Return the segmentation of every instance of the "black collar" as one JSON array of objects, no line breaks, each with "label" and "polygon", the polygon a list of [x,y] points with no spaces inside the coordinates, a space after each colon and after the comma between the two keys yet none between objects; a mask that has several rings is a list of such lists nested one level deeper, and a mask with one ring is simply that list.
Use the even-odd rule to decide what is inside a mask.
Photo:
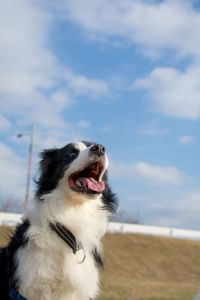
[{"label": "black collar", "polygon": [[67,244],[72,250],[74,254],[81,249],[83,249],[82,244],[79,242],[77,242],[76,238],[73,234],[67,227],[60,223],[56,221],[57,222],[49,222],[49,227]]}]

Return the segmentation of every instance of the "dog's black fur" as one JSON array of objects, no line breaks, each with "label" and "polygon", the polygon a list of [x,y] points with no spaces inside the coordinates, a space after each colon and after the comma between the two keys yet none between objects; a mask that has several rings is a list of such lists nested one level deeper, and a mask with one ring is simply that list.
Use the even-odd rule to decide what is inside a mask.
[{"label": "dog's black fur", "polygon": [[17,292],[19,285],[19,283],[15,275],[16,268],[16,264],[15,255],[17,251],[20,247],[26,247],[28,240],[25,236],[26,233],[30,225],[30,224],[29,220],[24,220],[22,224],[19,224],[16,228],[15,232],[9,243],[7,247],[1,249],[0,256],[0,299],[3,300],[11,300],[9,294],[12,288],[14,288]]}]

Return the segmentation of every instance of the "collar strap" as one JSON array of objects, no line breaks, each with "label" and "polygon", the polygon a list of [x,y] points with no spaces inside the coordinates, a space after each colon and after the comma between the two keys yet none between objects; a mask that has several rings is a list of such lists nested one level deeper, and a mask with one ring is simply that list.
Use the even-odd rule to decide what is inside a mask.
[{"label": "collar strap", "polygon": [[67,227],[62,224],[58,222],[49,222],[49,227],[71,248],[74,254],[76,254],[77,251],[81,249],[83,249],[82,244],[76,240],[75,236],[73,234]]}]

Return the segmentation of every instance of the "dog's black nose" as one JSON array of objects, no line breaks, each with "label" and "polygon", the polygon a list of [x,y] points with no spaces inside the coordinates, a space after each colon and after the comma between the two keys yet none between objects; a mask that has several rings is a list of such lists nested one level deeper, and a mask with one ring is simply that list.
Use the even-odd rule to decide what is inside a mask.
[{"label": "dog's black nose", "polygon": [[99,144],[95,144],[90,148],[90,152],[93,154],[97,154],[95,155],[101,156],[105,154],[105,147],[103,145]]}]

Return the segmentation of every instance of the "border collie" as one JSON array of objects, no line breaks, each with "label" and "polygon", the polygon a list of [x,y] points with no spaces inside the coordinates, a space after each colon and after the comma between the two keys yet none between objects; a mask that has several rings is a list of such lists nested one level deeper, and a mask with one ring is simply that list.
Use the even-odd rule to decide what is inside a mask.
[{"label": "border collie", "polygon": [[108,159],[103,145],[82,141],[84,142],[71,143],[59,149],[51,149],[41,152],[40,170],[33,209],[23,218],[23,222],[18,226],[8,246],[0,251],[0,300],[87,300],[96,298],[99,291],[99,282],[98,267],[103,265],[101,239],[106,231],[108,215],[115,211],[117,201],[108,184],[107,178]]}]

